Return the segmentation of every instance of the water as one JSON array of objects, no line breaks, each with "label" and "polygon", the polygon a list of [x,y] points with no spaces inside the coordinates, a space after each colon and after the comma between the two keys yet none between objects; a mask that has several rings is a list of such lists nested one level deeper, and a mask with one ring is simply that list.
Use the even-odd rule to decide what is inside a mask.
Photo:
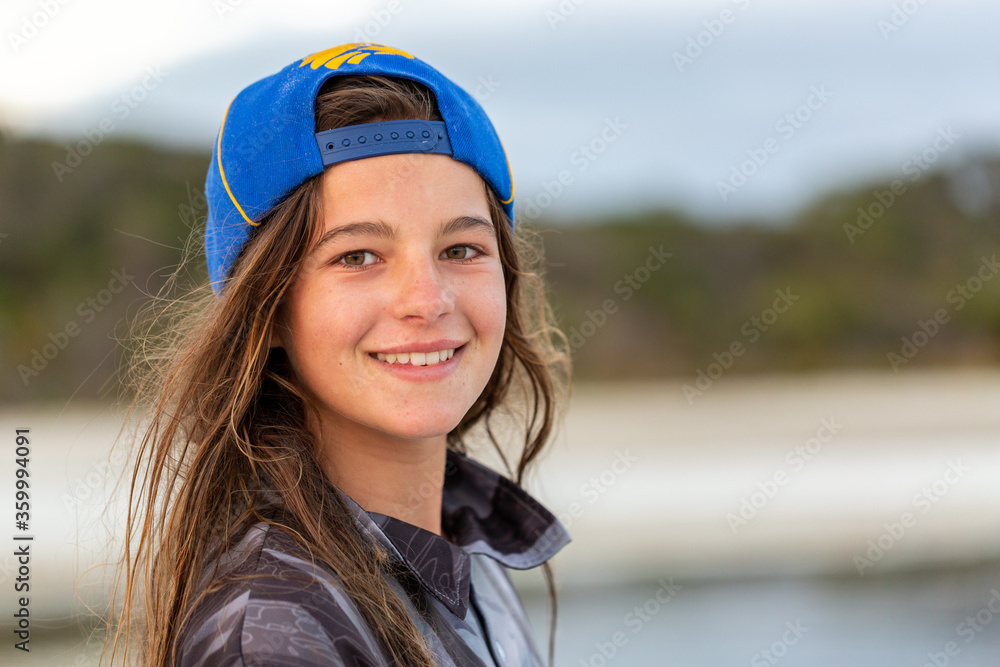
[{"label": "water", "polygon": [[[571,589],[560,592],[555,665],[559,667],[600,667],[605,664],[638,667],[703,667],[743,665],[757,666],[860,667],[930,666],[995,667],[1000,664],[1000,561],[995,567],[963,571],[945,571],[872,578],[797,578],[701,583],[672,580],[681,587],[672,598],[660,593],[666,603],[653,602],[664,584],[657,581],[607,588]],[[525,604],[544,652],[547,643],[547,604],[543,595],[525,595]],[[638,618],[635,607],[646,605],[645,620]]]}]

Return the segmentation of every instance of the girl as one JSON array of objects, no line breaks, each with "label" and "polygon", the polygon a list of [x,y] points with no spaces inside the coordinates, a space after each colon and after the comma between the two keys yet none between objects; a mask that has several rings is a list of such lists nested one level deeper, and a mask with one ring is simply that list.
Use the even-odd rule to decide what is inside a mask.
[{"label": "girl", "polygon": [[[562,524],[520,486],[552,434],[559,400],[569,385],[566,338],[553,326],[539,273],[521,268],[541,256],[513,230],[513,187],[505,152],[488,118],[474,99],[423,61],[380,44],[349,44],[311,55],[244,89],[226,109],[207,178],[205,247],[210,280],[183,311],[163,324],[156,351],[143,343],[136,358],[153,364],[137,383],[135,403],[149,419],[137,450],[125,545],[125,596],[111,658],[122,636],[126,654],[141,585],[145,615],[135,624],[145,665],[541,665],[531,629],[505,569],[543,566],[550,595],[550,664],[555,630],[555,591],[548,560],[571,539]],[[521,414],[525,439],[514,474],[495,435],[496,419]],[[507,468],[507,478],[465,456],[475,433],[486,434]]]}]

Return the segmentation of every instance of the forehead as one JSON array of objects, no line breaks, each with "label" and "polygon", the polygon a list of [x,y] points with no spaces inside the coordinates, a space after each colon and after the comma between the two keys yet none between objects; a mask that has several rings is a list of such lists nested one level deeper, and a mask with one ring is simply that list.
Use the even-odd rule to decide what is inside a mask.
[{"label": "forehead", "polygon": [[478,215],[490,219],[486,184],[474,169],[447,156],[406,153],[373,157],[334,165],[326,170],[322,178],[324,217],[328,227],[356,217],[430,222],[459,215]]}]

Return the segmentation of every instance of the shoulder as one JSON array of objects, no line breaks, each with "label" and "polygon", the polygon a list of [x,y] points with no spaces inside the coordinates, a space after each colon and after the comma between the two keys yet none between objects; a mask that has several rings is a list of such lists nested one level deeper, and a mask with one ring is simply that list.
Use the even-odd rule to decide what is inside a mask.
[{"label": "shoulder", "polygon": [[239,543],[220,560],[220,574],[201,588],[209,591],[198,601],[190,618],[181,631],[177,665],[235,666],[248,665],[364,665],[377,666],[385,664],[367,623],[332,571],[310,559],[307,551],[285,532],[263,521],[251,527]]}]

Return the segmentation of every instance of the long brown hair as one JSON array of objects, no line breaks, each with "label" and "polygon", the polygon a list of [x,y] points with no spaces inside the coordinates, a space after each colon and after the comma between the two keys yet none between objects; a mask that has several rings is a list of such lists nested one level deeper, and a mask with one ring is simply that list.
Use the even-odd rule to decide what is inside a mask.
[{"label": "long brown hair", "polygon": [[[115,582],[115,594],[124,585],[121,609],[106,640],[104,653],[130,655],[130,635],[137,635],[142,663],[159,667],[171,664],[176,655],[179,631],[199,599],[221,584],[198,586],[211,562],[235,544],[250,525],[263,520],[293,536],[314,558],[334,570],[395,665],[432,666],[431,657],[403,602],[383,578],[394,571],[387,553],[359,530],[340,497],[329,492],[305,418],[315,407],[296,384],[283,349],[268,347],[278,311],[299,264],[319,238],[322,225],[321,181],[318,175],[297,188],[255,229],[235,264],[220,299],[204,281],[192,290],[180,286],[186,257],[134,327],[132,361],[123,385],[135,393],[128,414],[143,414],[142,433],[135,446],[123,558]],[[487,188],[506,283],[507,321],[498,363],[482,394],[447,438],[448,447],[463,453],[472,430],[482,426],[513,480],[520,485],[551,437],[569,387],[569,360],[567,339],[555,326],[544,288],[541,245],[536,233],[522,227],[516,236],[496,195]],[[440,120],[432,94],[421,85],[401,78],[336,76],[316,100],[316,131],[367,122],[413,118]],[[494,419],[513,414],[522,418],[525,439],[514,471],[495,435]],[[549,661],[553,659],[557,604],[551,565],[543,566],[550,602]],[[259,511],[264,480],[280,499],[284,513],[275,515]]]}]

